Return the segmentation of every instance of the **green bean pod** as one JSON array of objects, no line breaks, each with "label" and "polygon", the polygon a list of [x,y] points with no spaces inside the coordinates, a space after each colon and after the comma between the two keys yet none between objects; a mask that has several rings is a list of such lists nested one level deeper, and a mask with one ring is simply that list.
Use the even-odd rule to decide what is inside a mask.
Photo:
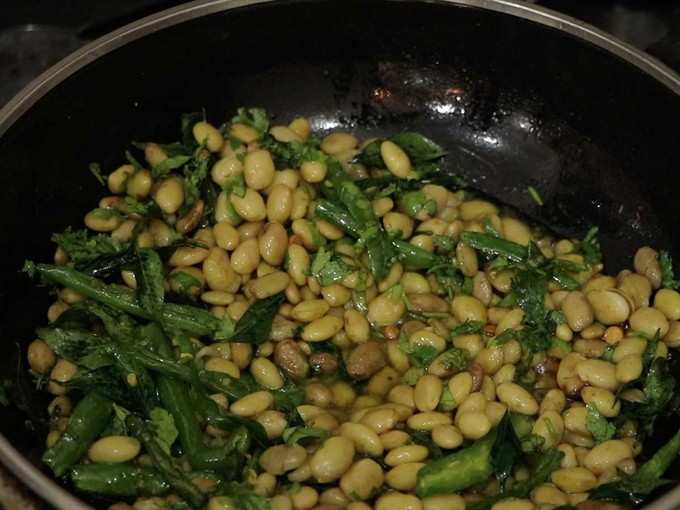
[{"label": "green bean pod", "polygon": [[156,469],[152,468],[136,466],[131,464],[80,464],[73,467],[71,471],[71,479],[76,489],[80,491],[110,497],[162,496],[169,491],[170,485]]},{"label": "green bean pod", "polygon": [[78,462],[86,453],[91,443],[98,437],[108,424],[113,411],[112,404],[108,399],[96,393],[88,393],[76,406],[69,420],[68,426],[55,445],[46,451],[42,459],[52,470],[56,476],[63,476],[71,466]]}]

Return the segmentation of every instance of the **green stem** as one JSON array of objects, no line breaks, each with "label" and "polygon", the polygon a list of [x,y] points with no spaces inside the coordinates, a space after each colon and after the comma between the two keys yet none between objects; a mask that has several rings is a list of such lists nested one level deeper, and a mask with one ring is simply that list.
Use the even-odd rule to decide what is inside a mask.
[{"label": "green stem", "polygon": [[135,466],[130,464],[80,464],[73,467],[71,471],[71,478],[74,485],[77,490],[94,494],[99,496],[116,497],[161,496],[169,492],[170,486],[157,470],[152,468]]}]

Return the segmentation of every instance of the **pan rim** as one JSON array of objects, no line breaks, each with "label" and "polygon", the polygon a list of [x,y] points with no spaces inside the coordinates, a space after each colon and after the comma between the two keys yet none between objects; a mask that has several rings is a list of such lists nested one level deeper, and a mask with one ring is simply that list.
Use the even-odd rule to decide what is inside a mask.
[{"label": "pan rim", "polygon": [[[124,26],[85,45],[58,62],[30,82],[0,109],[0,138],[4,135],[31,107],[50,91],[78,71],[109,52],[152,33],[197,18],[237,8],[269,3],[274,3],[279,0],[197,0],[150,15]],[[638,68],[680,96],[680,75],[657,59],[608,33],[582,21],[555,11],[518,0],[387,0],[392,1],[412,1],[422,3],[445,3],[458,6],[479,8],[520,18],[562,31],[594,45]],[[56,508],[74,510],[85,510],[91,507],[59,485],[26,459],[4,436],[0,433],[0,460],[9,470],[38,495]],[[646,506],[646,510],[662,510],[680,506],[680,484],[665,495]]]}]

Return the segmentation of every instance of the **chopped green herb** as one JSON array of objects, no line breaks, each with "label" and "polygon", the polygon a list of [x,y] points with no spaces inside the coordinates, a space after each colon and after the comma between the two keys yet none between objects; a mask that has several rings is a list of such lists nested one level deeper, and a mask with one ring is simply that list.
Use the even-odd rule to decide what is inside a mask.
[{"label": "chopped green herb", "polygon": [[169,454],[172,445],[178,437],[178,432],[172,415],[166,410],[157,406],[148,413],[151,420],[151,424],[154,430],[155,430],[156,440],[163,450]]},{"label": "chopped green herb", "polygon": [[484,327],[484,323],[480,321],[466,320],[466,321],[453,328],[450,333],[452,337],[469,334],[476,334],[482,332]]},{"label": "chopped green herb", "polygon": [[672,262],[672,258],[668,252],[662,249],[659,253],[660,254],[659,261],[662,273],[662,287],[677,290],[680,286],[680,281],[675,280],[673,267]]},{"label": "chopped green herb", "polygon": [[313,438],[317,440],[324,441],[329,435],[328,431],[317,427],[303,426],[287,427],[283,432],[282,437],[283,441],[289,444],[294,444],[309,438]]},{"label": "chopped green herb", "polygon": [[102,175],[101,170],[101,166],[97,163],[94,162],[89,164],[89,170],[92,174],[102,186],[106,186],[106,178]]},{"label": "chopped green herb", "polygon": [[599,412],[593,405],[587,403],[586,426],[588,431],[592,434],[593,438],[597,443],[601,443],[612,438],[616,432],[616,427],[603,416]]},{"label": "chopped green herb", "polygon": [[544,202],[541,196],[537,190],[532,186],[528,186],[527,190],[529,193],[531,197],[537,205],[542,206],[544,205]]},{"label": "chopped green herb", "polygon": [[268,132],[270,123],[268,115],[264,109],[260,108],[238,108],[237,115],[232,118],[231,122],[234,124],[239,123],[251,127],[257,131],[260,139]]}]

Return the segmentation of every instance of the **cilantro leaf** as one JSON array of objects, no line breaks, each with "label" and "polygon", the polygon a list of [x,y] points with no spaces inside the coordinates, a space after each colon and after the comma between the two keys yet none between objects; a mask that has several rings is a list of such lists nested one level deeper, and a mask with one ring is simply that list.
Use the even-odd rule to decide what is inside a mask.
[{"label": "cilantro leaf", "polygon": [[336,255],[331,251],[321,247],[315,255],[310,268],[310,273],[318,280],[320,285],[324,287],[342,280],[353,271],[353,268],[340,257]]},{"label": "cilantro leaf", "polygon": [[450,333],[452,337],[463,335],[481,333],[484,327],[484,323],[480,321],[466,320],[466,321],[453,328]]},{"label": "cilantro leaf", "polygon": [[402,330],[398,344],[401,351],[407,354],[411,363],[412,367],[419,368],[427,368],[439,354],[439,353],[434,347],[429,345],[415,346],[410,344],[406,335]]},{"label": "cilantro leaf", "polygon": [[506,482],[511,475],[514,465],[521,459],[522,453],[522,449],[520,441],[516,434],[510,418],[510,413],[506,412],[500,422],[496,430],[496,435],[491,452],[491,463],[493,467],[493,471],[501,486],[502,491],[505,487]]},{"label": "cilantro leaf", "polygon": [[287,381],[283,388],[280,389],[273,392],[275,409],[289,414],[293,412],[297,412],[296,408],[304,402],[305,394],[304,389],[298,386],[291,381]]},{"label": "cilantro leaf", "polygon": [[468,362],[468,356],[466,350],[459,348],[453,347],[437,356],[441,361],[443,367],[448,370],[452,369],[463,370],[467,368]]},{"label": "cilantro leaf", "polygon": [[680,286],[680,281],[675,280],[673,267],[672,262],[672,258],[668,252],[662,249],[660,252],[659,262],[661,267],[662,275],[662,286],[665,288],[673,289],[677,290]]},{"label": "cilantro leaf", "polygon": [[597,443],[602,443],[612,438],[616,431],[616,427],[600,414],[598,410],[593,405],[589,404],[585,407],[587,408],[586,421],[586,426],[589,432],[590,432]]},{"label": "cilantro leaf", "polygon": [[106,186],[106,180],[104,177],[101,172],[101,167],[98,163],[94,162],[89,164],[89,170],[92,174],[102,186]]},{"label": "cilantro leaf", "polygon": [[164,451],[169,454],[172,445],[178,437],[178,431],[175,425],[173,416],[166,410],[157,406],[149,412],[149,415],[156,434],[156,440]]},{"label": "cilantro leaf", "polygon": [[155,178],[166,176],[168,174],[173,170],[180,168],[184,165],[191,160],[191,156],[185,155],[176,155],[178,156],[169,157],[153,167],[151,168],[152,176]]},{"label": "cilantro leaf", "polygon": [[290,427],[285,429],[282,435],[282,439],[289,444],[294,444],[308,438],[313,438],[318,439],[321,441],[325,440],[329,434],[327,430],[316,427],[300,426],[293,427]]},{"label": "cilantro leaf", "polygon": [[583,240],[577,244],[577,251],[582,254],[586,263],[592,266],[602,262],[602,256],[600,244],[597,238],[598,231],[599,231],[598,227],[594,226],[589,229],[589,230]]},{"label": "cilantro leaf", "polygon": [[421,219],[428,216],[435,214],[437,207],[436,202],[428,197],[422,190],[400,193],[398,201],[399,206],[408,216]]},{"label": "cilantro leaf", "polygon": [[258,133],[260,139],[268,132],[270,123],[269,117],[266,111],[261,108],[244,108],[242,107],[237,109],[237,115],[231,119],[232,124],[242,124],[254,128]]},{"label": "cilantro leaf", "polygon": [[99,257],[119,254],[127,249],[127,244],[119,243],[106,234],[92,234],[86,229],[75,231],[69,227],[61,234],[56,233],[52,235],[52,241],[59,245],[67,254],[76,267],[91,262]]},{"label": "cilantro leaf", "polygon": [[270,334],[274,317],[277,313],[281,304],[285,301],[285,295],[281,292],[270,297],[258,300],[251,304],[242,317],[236,323],[233,335],[234,341],[256,343],[262,343],[269,339]]}]

